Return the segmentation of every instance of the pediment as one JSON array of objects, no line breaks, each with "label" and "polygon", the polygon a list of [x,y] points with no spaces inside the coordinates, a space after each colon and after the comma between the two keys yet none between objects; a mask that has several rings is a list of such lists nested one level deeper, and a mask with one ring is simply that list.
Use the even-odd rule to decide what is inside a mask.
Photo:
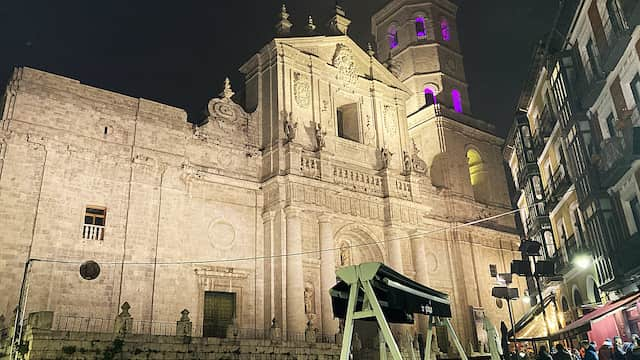
[{"label": "pediment", "polygon": [[392,88],[396,88],[404,92],[409,95],[410,91],[405,85],[374,57],[370,55],[356,44],[352,39],[345,35],[338,36],[322,36],[275,39],[274,44],[284,44],[288,45],[286,48],[296,52],[301,61],[307,61],[309,56],[321,59],[322,62],[338,70],[336,77],[339,82],[343,82],[347,84],[355,82],[359,78],[370,78],[372,74],[374,79]]}]

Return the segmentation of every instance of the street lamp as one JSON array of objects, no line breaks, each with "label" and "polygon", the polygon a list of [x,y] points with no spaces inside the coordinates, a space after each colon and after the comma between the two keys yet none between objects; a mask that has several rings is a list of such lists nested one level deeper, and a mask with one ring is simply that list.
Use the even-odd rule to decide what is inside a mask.
[{"label": "street lamp", "polygon": [[586,269],[590,267],[591,265],[591,257],[588,255],[583,253],[581,254],[577,254],[572,261],[574,265],[575,265],[581,269]]}]

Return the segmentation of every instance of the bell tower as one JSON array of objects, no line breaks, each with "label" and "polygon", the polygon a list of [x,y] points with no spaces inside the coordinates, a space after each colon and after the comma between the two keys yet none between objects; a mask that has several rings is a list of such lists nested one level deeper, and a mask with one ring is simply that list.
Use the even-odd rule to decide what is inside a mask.
[{"label": "bell tower", "polygon": [[391,0],[372,17],[372,31],[376,40],[378,60],[387,65],[392,72],[412,90],[412,96],[407,103],[407,114],[412,114],[424,107],[436,103],[446,106],[459,113],[471,114],[467,85],[456,24],[457,6],[448,0]]}]

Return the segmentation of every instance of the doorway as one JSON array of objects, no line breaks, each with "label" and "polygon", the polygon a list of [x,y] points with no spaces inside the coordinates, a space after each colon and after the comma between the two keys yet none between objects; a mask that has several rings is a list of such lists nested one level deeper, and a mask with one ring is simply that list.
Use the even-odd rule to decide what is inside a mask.
[{"label": "doorway", "polygon": [[235,316],[236,300],[236,293],[220,292],[205,292],[204,305],[203,328],[203,337],[213,337],[224,338],[226,335],[227,327],[232,324]]}]

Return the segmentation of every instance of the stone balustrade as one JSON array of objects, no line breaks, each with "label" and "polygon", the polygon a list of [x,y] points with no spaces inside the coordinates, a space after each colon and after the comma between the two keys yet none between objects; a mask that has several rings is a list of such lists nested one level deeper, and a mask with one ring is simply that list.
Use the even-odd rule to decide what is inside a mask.
[{"label": "stone balustrade", "polygon": [[333,179],[334,183],[346,186],[348,189],[359,192],[381,196],[383,196],[383,181],[382,177],[339,166],[333,166]]}]

